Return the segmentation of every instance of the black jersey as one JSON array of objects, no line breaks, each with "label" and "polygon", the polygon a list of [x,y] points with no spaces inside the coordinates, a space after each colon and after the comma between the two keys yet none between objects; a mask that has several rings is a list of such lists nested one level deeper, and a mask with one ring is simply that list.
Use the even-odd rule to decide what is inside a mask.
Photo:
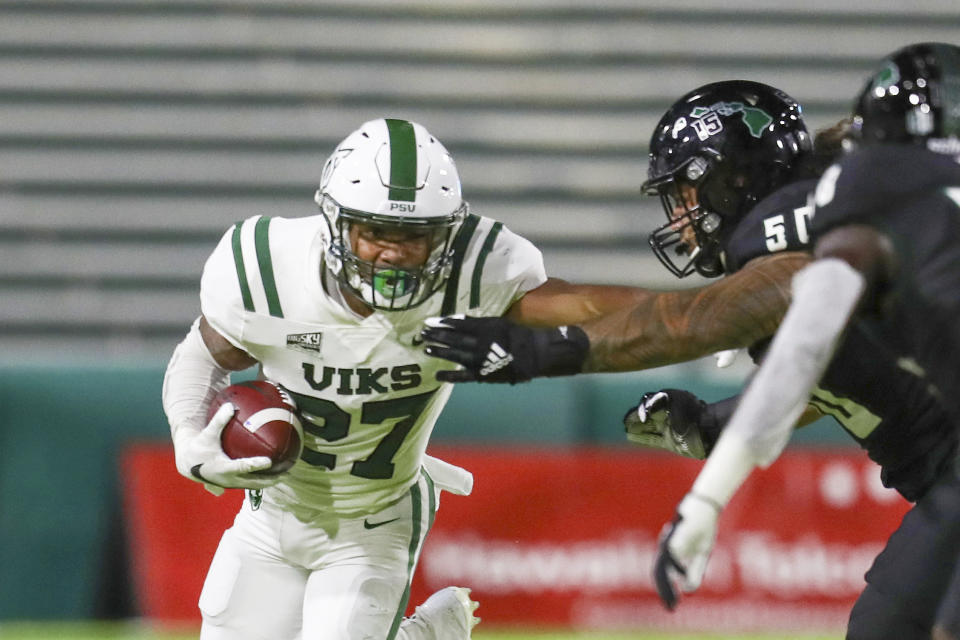
[{"label": "black jersey", "polygon": [[795,182],[780,188],[761,201],[743,218],[723,244],[725,272],[729,274],[737,271],[754,258],[784,251],[808,251],[810,247],[809,221],[813,211],[812,193],[818,183],[816,179]]},{"label": "black jersey", "polygon": [[[957,435],[947,415],[923,375],[914,368],[905,367],[896,352],[882,344],[867,324],[857,321],[851,325],[828,368],[813,391],[810,402],[822,412],[835,418],[881,468],[884,485],[895,488],[908,500],[915,501],[923,494],[949,462],[957,446]],[[757,257],[783,251],[805,251],[809,249],[811,238],[810,220],[813,213],[812,193],[816,180],[794,183],[778,190],[753,208],[732,233],[724,247],[727,272],[733,272]],[[756,361],[765,349],[768,339],[749,350]]]},{"label": "black jersey", "polygon": [[955,158],[912,146],[887,145],[861,149],[827,171],[817,193],[818,205],[813,222],[813,233],[818,236],[835,227],[847,224],[867,224],[883,232],[893,243],[898,263],[892,280],[871,306],[879,337],[905,357],[913,358],[942,393],[945,403],[956,417],[960,417],[960,165]]}]

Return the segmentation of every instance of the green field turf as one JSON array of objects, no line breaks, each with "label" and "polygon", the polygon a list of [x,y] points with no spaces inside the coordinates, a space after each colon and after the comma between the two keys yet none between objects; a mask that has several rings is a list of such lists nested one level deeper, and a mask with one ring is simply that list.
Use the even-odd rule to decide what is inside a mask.
[{"label": "green field turf", "polygon": [[[184,631],[179,633],[154,631],[141,624],[69,623],[0,623],[0,639],[5,640],[195,640],[199,636],[196,631]],[[741,635],[717,634],[673,634],[636,632],[606,633],[594,633],[511,631],[499,630],[482,631],[478,629],[473,635],[473,640],[835,640],[842,635],[771,635],[745,634]]]}]

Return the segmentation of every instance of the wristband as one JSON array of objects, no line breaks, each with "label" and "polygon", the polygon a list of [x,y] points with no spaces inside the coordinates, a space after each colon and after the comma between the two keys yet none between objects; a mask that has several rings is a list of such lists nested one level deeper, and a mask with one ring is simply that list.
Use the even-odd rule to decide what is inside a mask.
[{"label": "wristband", "polygon": [[589,351],[589,339],[584,331],[578,326],[563,326],[547,331],[534,331],[534,351],[538,359],[538,372],[540,376],[551,377],[573,375],[582,372],[584,362]]}]

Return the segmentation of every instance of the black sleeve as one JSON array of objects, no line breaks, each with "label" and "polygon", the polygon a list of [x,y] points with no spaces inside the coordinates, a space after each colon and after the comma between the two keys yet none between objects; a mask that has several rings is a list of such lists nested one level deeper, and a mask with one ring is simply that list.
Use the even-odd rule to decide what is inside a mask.
[{"label": "black sleeve", "polygon": [[707,404],[701,417],[700,425],[701,435],[705,450],[708,456],[719,438],[724,427],[729,421],[740,399],[740,394],[715,402]]}]

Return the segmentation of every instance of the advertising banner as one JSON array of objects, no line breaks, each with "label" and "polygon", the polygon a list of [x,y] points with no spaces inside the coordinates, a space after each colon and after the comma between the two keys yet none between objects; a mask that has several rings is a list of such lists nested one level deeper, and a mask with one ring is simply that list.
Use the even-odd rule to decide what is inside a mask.
[{"label": "advertising banner", "polygon": [[207,492],[202,485],[180,476],[175,467],[173,446],[164,444],[129,445],[122,458],[123,493],[125,521],[135,598],[142,617],[166,624],[199,624],[200,616],[197,603],[206,573],[223,531],[231,525],[244,497],[244,491],[228,490],[219,498]]},{"label": "advertising banner", "polygon": [[484,619],[506,624],[538,624],[584,628],[655,628],[691,630],[842,629],[852,604],[864,586],[863,575],[909,506],[898,494],[880,485],[879,468],[856,449],[835,453],[809,449],[788,451],[775,465],[752,475],[721,517],[718,541],[701,590],[685,599],[673,614],[662,609],[653,586],[652,571],[658,534],[691,484],[702,463],[666,454],[619,449],[524,450],[434,449],[431,453],[474,472],[475,490],[469,498],[443,494],[438,518],[425,547],[415,584],[413,602],[450,583],[472,587]]},{"label": "advertising banner", "polygon": [[[721,517],[718,541],[701,590],[683,600],[675,613],[667,613],[659,604],[651,576],[658,534],[691,484],[702,462],[631,448],[522,448],[434,447],[429,453],[473,472],[475,481],[471,497],[442,494],[439,513],[423,552],[410,597],[411,608],[448,584],[471,587],[485,625],[590,628],[652,628],[686,630],[842,629],[851,606],[864,585],[862,576],[909,506],[898,494],[881,486],[878,467],[857,450],[790,449],[771,468],[754,473]],[[130,449],[126,457],[128,520],[138,597],[145,617],[168,622],[199,620],[196,603],[206,570],[222,530],[230,525],[243,494],[232,490],[219,500],[175,473],[171,448],[149,446]]]}]

